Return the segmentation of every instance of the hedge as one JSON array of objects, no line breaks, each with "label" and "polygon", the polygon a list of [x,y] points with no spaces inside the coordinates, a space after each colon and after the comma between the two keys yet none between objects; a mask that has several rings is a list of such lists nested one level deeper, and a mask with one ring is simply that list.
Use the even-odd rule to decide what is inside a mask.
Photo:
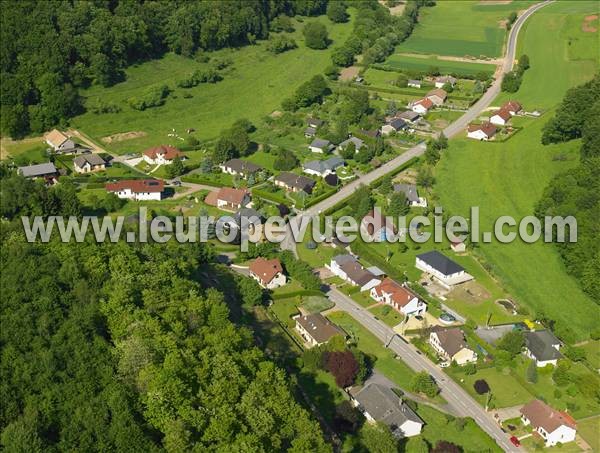
[{"label": "hedge", "polygon": [[324,296],[323,292],[316,290],[296,290],[298,291],[293,291],[285,293],[281,293],[273,294],[271,297],[272,300],[279,300],[286,299],[298,296]]},{"label": "hedge", "polygon": [[193,183],[198,184],[202,184],[215,187],[225,187],[226,185],[220,182],[219,182],[204,178],[195,176],[183,176],[180,178],[182,182]]},{"label": "hedge", "polygon": [[269,192],[261,190],[253,189],[252,190],[252,195],[280,204],[288,205],[289,202],[286,198],[274,193]]},{"label": "hedge", "polygon": [[312,199],[307,203],[305,205],[305,209],[310,207],[328,198],[332,195],[338,191],[338,188],[335,188],[318,196]]}]

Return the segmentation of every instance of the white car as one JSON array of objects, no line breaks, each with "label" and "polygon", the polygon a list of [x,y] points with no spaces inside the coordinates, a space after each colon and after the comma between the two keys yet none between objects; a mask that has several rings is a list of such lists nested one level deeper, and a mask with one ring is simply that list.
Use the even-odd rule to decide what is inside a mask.
[{"label": "white car", "polygon": [[450,366],[450,363],[446,361],[447,362],[440,362],[439,365],[441,368],[446,368]]}]

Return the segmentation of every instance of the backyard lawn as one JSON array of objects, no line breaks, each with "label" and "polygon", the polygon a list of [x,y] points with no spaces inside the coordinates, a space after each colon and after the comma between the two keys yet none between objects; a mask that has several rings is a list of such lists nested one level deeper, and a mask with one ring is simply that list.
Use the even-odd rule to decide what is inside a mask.
[{"label": "backyard lawn", "polygon": [[[301,84],[316,74],[320,74],[330,63],[331,50],[347,39],[353,29],[352,21],[336,25],[324,17],[314,19],[326,24],[331,42],[327,50],[313,50],[306,47],[301,33],[302,25],[296,23],[296,32],[292,34],[299,47],[276,56],[265,50],[267,41],[237,49],[224,49],[208,54],[213,59],[230,59],[234,64],[224,70],[224,80],[214,84],[201,84],[193,88],[185,89],[176,87],[177,81],[210,64],[173,54],[166,54],[162,59],[150,61],[127,69],[127,80],[109,88],[95,86],[82,92],[87,104],[94,104],[101,100],[119,105],[123,110],[117,113],[97,114],[89,112],[75,118],[71,121],[75,127],[81,129],[97,141],[112,134],[134,131],[146,132],[145,136],[123,141],[118,141],[106,146],[110,150],[121,154],[142,149],[162,143],[176,146],[182,143],[177,137],[166,136],[172,133],[185,137],[186,128],[195,128],[195,136],[202,140],[212,139],[239,118],[247,118],[254,122],[280,108],[281,101],[287,97]],[[167,84],[173,92],[162,106],[140,111],[133,110],[127,104],[127,100],[133,96],[140,96],[147,88]]]},{"label": "backyard lawn", "polygon": [[[480,73],[484,73],[489,76],[493,75],[497,67],[492,64],[446,60],[442,60],[435,56],[422,57],[411,55],[394,54],[387,59],[383,65],[392,69],[413,72],[421,72],[428,73],[433,67],[438,68],[439,72],[443,74],[453,74],[474,77]],[[400,49],[404,50],[402,44]]]},{"label": "backyard lawn", "polygon": [[[455,215],[468,214],[470,206],[480,206],[481,231],[491,231],[495,220],[502,215],[509,215],[518,220],[533,213],[534,207],[552,176],[577,164],[580,143],[576,141],[563,144],[544,146],[540,144],[541,130],[549,116],[545,115],[537,119],[525,119],[518,124],[525,128],[503,144],[482,143],[460,138],[452,140],[437,169],[437,191],[445,209]],[[567,275],[556,248],[551,244],[538,243],[530,244],[516,241],[509,244],[494,243],[480,244],[479,251],[490,264],[494,273],[518,303],[537,311],[544,310],[548,316],[561,321],[572,329],[578,338],[587,338],[600,314],[600,307],[582,292],[575,280]],[[590,78],[593,74],[594,65],[586,60],[569,61],[566,42],[559,38],[565,30],[574,32],[565,15],[577,11],[582,14],[593,11],[598,6],[590,2],[556,2],[532,16],[521,38],[523,51],[529,55],[532,62],[537,61],[541,72],[537,72],[535,62],[526,75],[520,91],[511,98],[524,101],[525,107],[550,106],[558,103],[568,88]],[[570,310],[566,314],[563,303],[569,299]],[[554,156],[560,153],[567,160],[553,160]],[[539,40],[542,35],[547,36],[543,44]],[[546,77],[550,72],[557,77]]]},{"label": "backyard lawn", "polygon": [[600,451],[600,415],[598,416],[581,421],[578,421],[577,427],[578,433],[592,448],[592,451],[596,452]]}]

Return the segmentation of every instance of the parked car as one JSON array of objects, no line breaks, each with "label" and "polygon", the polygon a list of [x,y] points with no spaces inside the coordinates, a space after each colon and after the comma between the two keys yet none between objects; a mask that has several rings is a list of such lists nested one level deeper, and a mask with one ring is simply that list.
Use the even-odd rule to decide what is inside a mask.
[{"label": "parked car", "polygon": [[446,362],[440,362],[439,365],[441,368],[446,368],[450,366],[450,362],[444,361]]},{"label": "parked car", "polygon": [[511,436],[510,438],[510,442],[514,445],[518,447],[521,446],[519,439],[515,436]]}]

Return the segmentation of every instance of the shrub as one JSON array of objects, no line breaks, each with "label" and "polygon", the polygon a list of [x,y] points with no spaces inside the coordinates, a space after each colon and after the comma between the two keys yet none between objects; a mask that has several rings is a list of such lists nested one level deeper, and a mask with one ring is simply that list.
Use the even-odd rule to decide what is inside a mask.
[{"label": "shrub", "polygon": [[416,374],[412,379],[410,383],[410,390],[417,393],[421,393],[429,397],[435,397],[439,392],[439,388],[432,378],[427,372],[423,371]]},{"label": "shrub", "polygon": [[328,35],[326,27],[322,24],[318,22],[310,22],[305,25],[303,31],[306,46],[312,49],[325,49],[328,44]]},{"label": "shrub", "polygon": [[166,85],[160,85],[162,86],[150,88],[141,98],[133,97],[129,99],[128,104],[134,109],[142,111],[146,109],[162,105],[165,103],[165,98],[169,95],[170,91],[169,87]]},{"label": "shrub", "polygon": [[277,36],[268,42],[266,49],[270,52],[276,54],[282,53],[289,50],[293,49],[298,47],[295,40],[287,36]]},{"label": "shrub", "polygon": [[356,376],[359,370],[359,365],[351,351],[334,351],[324,353],[323,361],[325,369],[330,372],[334,376],[336,383],[340,388],[344,388],[354,384]]},{"label": "shrub", "polygon": [[182,88],[189,88],[194,87],[202,83],[215,83],[223,79],[218,71],[215,68],[211,67],[206,69],[201,70],[197,70],[188,77],[179,81],[177,85]]},{"label": "shrub", "polygon": [[475,382],[473,386],[476,392],[480,395],[482,395],[489,392],[490,388],[488,384],[485,380],[481,379],[476,381]]}]

